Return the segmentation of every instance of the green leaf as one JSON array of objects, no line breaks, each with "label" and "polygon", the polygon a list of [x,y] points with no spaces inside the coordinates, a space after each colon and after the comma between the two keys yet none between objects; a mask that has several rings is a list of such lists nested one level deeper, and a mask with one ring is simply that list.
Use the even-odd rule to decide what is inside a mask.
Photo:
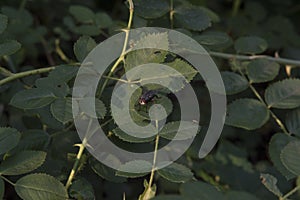
[{"label": "green leaf", "polygon": [[6,56],[13,54],[18,51],[21,47],[21,44],[15,40],[7,40],[9,41],[5,41],[1,43],[0,44],[0,57],[7,55]]},{"label": "green leaf", "polygon": [[14,152],[18,152],[24,150],[43,150],[49,144],[50,140],[50,136],[45,131],[41,130],[26,130],[22,135],[19,144],[11,151]]},{"label": "green leaf", "polygon": [[282,194],[277,185],[277,179],[273,176],[269,174],[261,174],[260,178],[262,183],[268,190],[274,194],[279,197],[282,197]]},{"label": "green leaf", "polygon": [[99,28],[95,25],[82,25],[74,27],[73,31],[77,34],[81,35],[96,36],[100,34],[101,32]]},{"label": "green leaf", "polygon": [[[61,98],[54,101],[51,105],[51,112],[54,117],[59,121],[65,124],[66,123],[73,120],[73,112],[74,110],[74,114],[76,114],[79,112],[79,108],[78,103],[74,102],[74,104],[72,104],[72,98],[70,97],[66,97],[68,98]],[[73,111],[72,110],[73,108]]]},{"label": "green leaf", "polygon": [[[152,168],[152,164],[144,160],[133,160],[135,161],[130,161],[120,166],[119,170],[117,171],[116,175],[128,178],[133,178],[142,177],[146,175],[150,172]],[[131,172],[134,171],[134,173]]]},{"label": "green leaf", "polygon": [[93,187],[90,182],[89,183],[86,179],[80,178],[76,180],[75,180],[72,184],[69,190],[69,192],[70,196],[76,199],[93,200],[95,199],[93,188]]},{"label": "green leaf", "polygon": [[263,39],[259,37],[253,36],[244,36],[246,37],[241,37],[236,40],[234,46],[235,50],[239,53],[246,54],[258,54],[263,52],[267,49],[268,45],[266,41]]},{"label": "green leaf", "polygon": [[5,184],[2,178],[0,176],[0,199],[4,199],[5,185]]},{"label": "green leaf", "polygon": [[70,89],[68,85],[66,83],[58,81],[55,80],[57,79],[52,79],[52,78],[48,76],[49,77],[40,78],[35,81],[35,84],[38,89],[48,90],[46,91],[51,92],[55,95],[55,96],[64,98],[68,94]]},{"label": "green leaf", "polygon": [[95,25],[99,28],[109,28],[113,23],[113,22],[110,16],[107,14],[103,12],[98,12],[100,13],[96,13],[94,20],[95,21]]},{"label": "green leaf", "polygon": [[282,133],[276,133],[271,139],[269,146],[269,155],[271,160],[278,171],[288,179],[292,179],[292,178],[296,177],[296,175],[290,172],[283,164],[280,157],[281,152],[284,147],[290,142],[295,140],[295,138]]},{"label": "green leaf", "polygon": [[[92,97],[84,97],[84,98],[79,100],[79,106],[81,114],[82,112],[93,118],[98,118],[102,119],[106,116],[107,110],[103,102],[100,100],[96,98]],[[95,110],[95,112],[93,109],[92,102],[94,102]]]},{"label": "green leaf", "polygon": [[269,107],[285,109],[291,109],[300,106],[300,79],[284,79],[286,80],[276,82],[268,87],[265,92],[265,100]]},{"label": "green leaf", "polygon": [[86,57],[89,53],[91,51],[96,47],[96,42],[91,37],[87,36],[83,36],[79,38],[74,45],[74,53],[78,61],[82,62]]},{"label": "green leaf", "polygon": [[69,81],[76,76],[77,73],[79,68],[78,66],[66,65],[60,65],[56,67],[55,68],[55,69],[50,72],[48,76],[50,78],[56,82],[57,84],[62,83],[68,82]]},{"label": "green leaf", "polygon": [[133,43],[136,48],[142,48],[137,50],[129,52],[126,56],[125,61],[125,70],[128,71],[133,68],[140,65],[150,63],[162,63],[165,59],[167,52],[158,50],[150,47],[154,47],[159,46],[165,49],[169,48],[168,36],[167,32],[162,32],[164,33],[155,33],[146,35],[141,38],[137,41]]},{"label": "green leaf", "polygon": [[64,200],[68,199],[68,194],[63,184],[53,177],[49,175],[45,174],[30,174],[18,180],[15,185],[15,189],[17,193],[22,199],[27,200],[37,199],[50,200]]},{"label": "green leaf", "polygon": [[192,172],[190,169],[183,165],[176,163],[172,163],[172,164],[168,166],[158,170],[158,174],[169,181],[177,183],[182,183],[190,180],[194,177]]},{"label": "green leaf", "polygon": [[151,199],[152,200],[187,200],[187,199],[181,196],[177,195],[166,195],[162,194],[164,195],[159,195]]},{"label": "green leaf", "polygon": [[252,194],[246,192],[240,191],[231,191],[233,190],[230,191],[226,193],[226,198],[224,199],[229,200],[260,200],[257,197]]},{"label": "green leaf", "polygon": [[209,49],[214,50],[222,50],[227,48],[232,45],[233,41],[232,40],[227,34],[223,32],[209,31],[205,31],[203,34],[195,36],[194,39],[200,43],[203,46]]},{"label": "green leaf", "polygon": [[250,81],[254,83],[258,83],[267,82],[272,80],[277,76],[279,72],[280,66],[278,63],[264,59],[256,59],[252,61],[247,65],[248,78],[249,76]]},{"label": "green leaf", "polygon": [[235,101],[228,105],[227,111],[226,124],[229,125],[236,127],[243,128],[247,130],[253,130],[261,127],[268,121],[269,117],[269,112],[267,108],[264,104],[257,100],[244,98],[245,99],[239,99]]},{"label": "green leaf", "polygon": [[12,128],[5,128],[1,127],[0,130],[0,155],[5,153],[9,151],[15,147],[16,147],[19,142],[21,135],[16,129]]},{"label": "green leaf", "polygon": [[54,101],[56,97],[55,96],[52,92],[44,89],[39,88],[35,88],[33,89],[23,90],[15,94],[11,100],[10,104],[15,107],[22,109],[34,109],[43,107],[49,104]]},{"label": "green leaf", "polygon": [[153,19],[161,17],[169,12],[170,9],[169,6],[168,2],[165,0],[135,0],[134,3],[135,10],[134,10],[136,14],[144,18],[149,19]]},{"label": "green leaf", "polygon": [[298,140],[296,141],[292,141],[290,142],[282,149],[281,154],[280,156],[283,164],[287,169],[298,176],[300,176],[300,141]]},{"label": "green leaf", "polygon": [[298,136],[300,136],[300,108],[297,108],[297,109],[290,111],[287,115],[285,121],[286,126],[289,132],[290,133],[294,134]]},{"label": "green leaf", "polygon": [[[131,135],[126,133],[118,127],[112,130],[112,132],[119,138],[124,141],[134,143],[141,143],[153,141],[155,139],[155,135],[150,137],[137,137],[131,136]],[[155,131],[154,127],[153,128]],[[142,134],[144,133],[139,133]]]},{"label": "green leaf", "polygon": [[224,84],[226,92],[227,95],[231,95],[239,93],[247,89],[249,85],[247,79],[240,75],[233,72],[226,71],[222,71],[221,74]]},{"label": "green leaf", "polygon": [[[98,175],[104,179],[108,181],[117,183],[121,183],[126,181],[126,178],[118,176],[116,176],[116,170],[113,169],[96,160],[97,159],[90,159],[90,165],[93,171]],[[121,162],[115,158],[114,158],[111,156],[114,162]]]},{"label": "green leaf", "polygon": [[178,58],[173,61],[174,62],[167,63],[165,64],[173,68],[179,72],[182,75],[189,81],[191,81],[197,73],[197,70],[196,70],[189,64],[181,59]]},{"label": "green leaf", "polygon": [[209,184],[199,181],[195,182],[188,182],[181,185],[181,189],[180,190],[182,195],[186,198],[190,200],[200,200],[198,199],[205,200],[213,200],[217,199],[219,200],[223,200],[225,199],[222,193],[215,187]]},{"label": "green leaf", "polygon": [[7,16],[2,14],[0,14],[0,34],[3,33],[7,26],[8,20]]},{"label": "green leaf", "polygon": [[32,171],[36,169],[41,166],[44,162],[46,157],[46,152],[38,151],[23,151],[9,157],[3,161],[0,165],[0,174],[5,175],[18,175],[27,173]]},{"label": "green leaf", "polygon": [[188,29],[196,31],[202,31],[206,29],[211,26],[211,20],[206,11],[204,11],[201,7],[189,6],[181,6],[174,9],[174,19],[182,26]]},{"label": "green leaf", "polygon": [[70,14],[78,21],[84,23],[94,22],[93,21],[93,20],[95,16],[94,12],[88,8],[83,6],[77,5],[71,5],[69,9]]},{"label": "green leaf", "polygon": [[[189,139],[195,136],[195,129],[196,131],[197,129],[196,133],[201,130],[200,129],[199,125],[193,122],[187,121],[176,121],[174,122],[170,122],[165,125],[159,133],[160,137],[170,140],[184,140]],[[180,123],[184,128],[179,133],[178,130]],[[176,138],[173,137],[177,136],[176,137]]]}]

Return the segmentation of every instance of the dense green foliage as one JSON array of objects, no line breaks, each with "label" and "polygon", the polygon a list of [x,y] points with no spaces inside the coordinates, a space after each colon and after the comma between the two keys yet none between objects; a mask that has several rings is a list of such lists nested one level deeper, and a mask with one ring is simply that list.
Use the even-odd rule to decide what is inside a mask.
[{"label": "dense green foliage", "polygon": [[[0,168],[0,199],[49,200],[77,199],[81,200],[110,199],[201,200],[229,200],[300,199],[300,34],[300,6],[298,0],[221,0],[217,1],[201,0],[135,0],[127,2],[99,0],[80,1],[59,0],[53,1],[47,0],[33,1],[1,0],[0,5]],[[98,43],[123,30],[127,33],[130,29],[148,26],[174,29],[189,35],[205,47],[218,66],[224,82],[228,100],[226,123],[220,139],[213,151],[203,159],[198,159],[198,151],[203,139],[211,115],[209,94],[202,77],[193,67],[182,58],[168,52],[146,49],[131,52],[112,63],[116,68],[99,82],[96,104],[96,116],[110,139],[117,145],[125,149],[136,152],[147,151],[166,144],[173,138],[179,125],[180,108],[173,94],[161,95],[157,102],[164,106],[168,115],[168,120],[158,137],[138,138],[128,135],[117,127],[110,115],[110,94],[117,80],[127,71],[143,63],[163,63],[175,69],[183,75],[196,92],[201,110],[200,130],[192,145],[184,155],[174,163],[160,170],[151,169],[153,164],[139,160],[123,164],[118,172],[95,160],[85,148],[78,136],[73,122],[72,107],[74,115],[94,115],[88,108],[81,110],[89,99],[85,99],[72,104],[72,91],[75,77],[81,62]],[[131,98],[130,109],[133,120],[138,124],[144,125],[149,123],[148,110],[140,109],[136,104],[143,90],[138,90]],[[128,41],[136,44],[157,42],[168,47],[168,34],[163,34],[144,35],[139,41]],[[158,82],[167,80],[157,72],[150,73]],[[158,85],[150,85],[149,88],[168,93],[165,89]],[[172,85],[175,92],[185,87],[185,83]],[[136,168],[136,173],[126,173],[122,171],[127,168]],[[181,140],[191,137],[187,128]],[[143,173],[139,168],[150,169],[151,173]],[[187,127],[194,128],[195,123],[187,123]]]}]

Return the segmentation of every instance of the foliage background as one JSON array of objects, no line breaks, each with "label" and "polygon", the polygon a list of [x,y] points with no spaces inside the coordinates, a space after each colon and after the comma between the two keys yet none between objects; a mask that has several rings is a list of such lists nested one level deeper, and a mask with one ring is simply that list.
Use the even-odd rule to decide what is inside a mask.
[{"label": "foliage background", "polygon": [[[156,26],[176,29],[190,35],[207,49],[222,72],[228,97],[228,114],[221,138],[214,150],[205,159],[199,160],[197,154],[210,114],[208,92],[200,75],[191,78],[191,83],[199,97],[199,104],[201,108],[202,128],[193,145],[185,155],[169,168],[156,172],[152,183],[148,184],[152,176],[148,174],[124,174],[113,171],[95,160],[84,149],[73,126],[70,108],[70,100],[72,85],[79,64],[91,49],[98,43],[128,27],[129,5],[122,1],[88,0],[90,1],[50,0],[31,1],[1,0],[0,5],[1,9],[0,22],[0,79],[0,127],[0,199],[120,199],[124,196],[128,199],[146,199],[156,195],[155,199],[281,199],[300,199],[300,127],[300,82],[299,78],[300,42],[300,5],[298,0],[269,0],[263,1],[243,0],[199,0],[179,1],[136,0],[132,27]],[[122,139],[109,115],[99,117],[100,121],[106,124],[105,130],[113,135],[113,140],[123,147],[135,150],[146,148],[153,148],[154,141],[138,144]],[[107,85],[104,80],[100,84],[106,86],[99,100],[99,113],[107,113],[110,91],[114,82],[110,80]],[[174,108],[169,121],[177,121],[178,106],[172,96],[167,96],[172,100],[163,103]],[[125,71],[121,62],[119,71],[113,75],[119,77]],[[180,63],[183,69],[192,70],[187,63]],[[157,62],[170,62],[163,59],[155,57]],[[138,56],[138,52],[125,58]],[[150,61],[143,57],[140,62]],[[77,173],[70,175],[72,169]],[[79,149],[73,144],[78,144]]]}]

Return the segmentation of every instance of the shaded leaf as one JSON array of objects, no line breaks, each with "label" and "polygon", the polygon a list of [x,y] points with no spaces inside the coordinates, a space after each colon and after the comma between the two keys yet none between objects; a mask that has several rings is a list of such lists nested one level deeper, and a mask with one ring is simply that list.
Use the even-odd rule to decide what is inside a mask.
[{"label": "shaded leaf", "polygon": [[245,98],[246,99],[239,99],[235,101],[228,105],[226,121],[225,123],[232,126],[246,129],[247,130],[253,130],[259,128],[265,124],[268,121],[269,117],[269,112],[267,108],[264,104],[257,100],[253,99],[249,99]]},{"label": "shaded leaf", "polygon": [[278,171],[288,179],[292,179],[292,178],[296,177],[296,175],[290,172],[283,164],[281,160],[280,155],[282,150],[290,141],[294,141],[295,139],[295,138],[282,133],[276,133],[271,139],[269,146],[269,155],[271,160]]},{"label": "shaded leaf", "polygon": [[79,67],[70,65],[60,65],[56,67],[55,68],[55,69],[50,72],[48,76],[50,78],[56,82],[57,83],[62,83],[70,81],[71,79],[75,77],[78,71]]},{"label": "shaded leaf", "polygon": [[83,23],[87,23],[93,21],[93,19],[95,16],[94,12],[90,9],[86,7],[78,5],[71,5],[69,9],[70,14],[78,21]]},{"label": "shaded leaf", "polygon": [[261,176],[260,176],[262,184],[270,191],[274,194],[279,197],[282,197],[282,193],[281,192],[277,186],[277,179],[273,176],[269,174],[261,174]]},{"label": "shaded leaf", "polygon": [[3,180],[0,176],[0,199],[4,199],[5,185]]},{"label": "shaded leaf", "polygon": [[199,7],[185,6],[181,6],[174,9],[174,19],[182,26],[188,29],[196,31],[202,31],[206,29],[211,26],[211,20],[206,11],[205,11]]},{"label": "shaded leaf", "polygon": [[21,135],[16,129],[12,128],[7,128],[1,127],[0,130],[0,155],[5,153],[9,151],[15,147],[16,147],[19,142]]},{"label": "shaded leaf", "polygon": [[193,174],[191,170],[185,166],[177,163],[173,163],[163,168],[158,170],[158,174],[169,181],[177,183],[182,183],[187,181],[193,179]]},{"label": "shaded leaf", "polygon": [[135,0],[134,3],[135,10],[134,10],[136,14],[144,18],[149,19],[153,19],[161,17],[169,12],[170,9],[169,6],[168,2],[165,0]]},{"label": "shaded leaf", "polygon": [[[152,164],[144,160],[133,160],[135,161],[130,161],[120,166],[119,170],[117,171],[116,175],[129,178],[133,178],[142,177],[146,175],[150,172],[152,168]],[[134,173],[131,172],[134,171]]]},{"label": "shaded leaf", "polygon": [[177,58],[177,59],[170,63],[167,63],[165,64],[175,69],[176,70],[182,75],[189,81],[191,81],[196,74],[197,74],[197,70],[196,70],[189,64],[181,59]]},{"label": "shaded leaf", "polygon": [[79,38],[74,45],[74,53],[78,61],[82,62],[85,59],[89,52],[93,50],[96,46],[96,42],[91,37],[87,36],[83,36]]},{"label": "shaded leaf", "polygon": [[15,40],[8,40],[10,41],[5,41],[1,43],[0,44],[0,57],[7,55],[9,55],[13,54],[18,51],[21,47],[21,44]]},{"label": "shaded leaf", "polygon": [[[108,181],[117,183],[121,183],[126,181],[126,178],[118,176],[116,176],[116,170],[113,169],[94,159],[90,159],[90,165],[93,171],[98,175],[104,179]],[[118,159],[117,162],[119,162]]]},{"label": "shaded leaf", "polygon": [[76,199],[93,200],[95,199],[93,188],[93,187],[86,179],[80,178],[76,180],[75,180],[70,187],[69,192],[70,196]]},{"label": "shaded leaf", "polygon": [[7,175],[18,175],[27,173],[32,171],[36,169],[41,166],[44,162],[46,157],[46,152],[38,151],[23,151],[9,157],[3,161],[0,165],[0,174]]},{"label": "shaded leaf", "polygon": [[287,128],[289,132],[298,136],[300,136],[300,108],[297,108],[297,109],[290,111],[286,116],[285,123]]},{"label": "shaded leaf", "polygon": [[290,142],[282,149],[281,154],[280,156],[283,164],[286,168],[294,174],[298,176],[300,176],[300,141],[298,140],[296,141],[292,141]]},{"label": "shaded leaf", "polygon": [[58,81],[55,80],[57,79],[52,79],[52,78],[48,76],[49,77],[40,78],[35,81],[35,84],[38,89],[48,90],[46,91],[51,92],[55,95],[55,96],[64,98],[68,94],[70,89],[68,85],[66,83]]},{"label": "shaded leaf", "polygon": [[248,81],[242,76],[233,72],[226,71],[222,71],[221,74],[224,84],[226,92],[227,95],[231,95],[239,93],[247,89],[249,85]]},{"label": "shaded leaf", "polygon": [[[134,143],[141,143],[153,141],[155,138],[155,136],[149,137],[135,137],[127,133],[126,133],[118,127],[112,130],[112,132],[119,138],[124,141]],[[153,128],[155,131],[154,127]],[[142,134],[144,133],[139,133]]]},{"label": "shaded leaf", "polygon": [[300,79],[284,79],[286,80],[276,82],[268,87],[265,92],[265,100],[269,107],[287,109],[295,108],[299,106],[300,106]]},{"label": "shaded leaf", "polygon": [[267,48],[268,46],[267,42],[263,39],[259,37],[253,36],[244,36],[246,37],[241,37],[236,40],[234,46],[235,50],[239,53],[246,54],[256,54],[264,52]]},{"label": "shaded leaf", "polygon": [[49,144],[50,140],[50,136],[45,131],[41,130],[28,130],[22,133],[21,139],[18,145],[11,151],[14,152],[18,152],[24,150],[42,150]]},{"label": "shaded leaf", "polygon": [[68,97],[66,98],[61,98],[54,101],[51,105],[51,112],[54,117],[59,121],[65,124],[66,123],[73,120],[73,111],[75,115],[76,114],[79,112],[79,108],[77,103],[76,102],[72,102],[72,98]]},{"label": "shaded leaf", "polygon": [[33,89],[23,90],[15,94],[11,100],[10,104],[15,107],[23,109],[34,109],[43,107],[49,104],[55,100],[55,95],[50,91],[39,88],[35,88]]},{"label": "shaded leaf", "polygon": [[[165,125],[159,133],[160,137],[170,140],[184,140],[189,139],[195,136],[197,132],[201,130],[200,129],[199,125],[193,122],[187,121],[176,121],[174,122],[170,122]],[[181,124],[183,128],[184,129],[179,132],[178,131],[179,125]],[[175,136],[176,134],[176,138],[174,138]],[[197,131],[195,131],[196,129]]]},{"label": "shaded leaf", "polygon": [[30,174],[18,180],[15,185],[15,189],[17,193],[22,199],[27,200],[37,199],[50,200],[64,200],[68,199],[68,194],[63,184],[53,177],[49,175],[45,174]]},{"label": "shaded leaf", "polygon": [[200,200],[198,199],[205,200],[212,200],[214,199],[223,200],[225,199],[222,193],[215,187],[209,184],[199,181],[195,182],[188,182],[181,185],[181,189],[180,190],[182,195],[186,198],[190,200]]},{"label": "shaded leaf", "polygon": [[249,76],[250,81],[254,83],[258,83],[267,82],[272,80],[277,76],[279,72],[280,66],[278,63],[264,59],[256,59],[252,61],[247,65],[248,78]]},{"label": "shaded leaf", "polygon": [[7,27],[8,19],[6,15],[0,14],[0,34],[3,33],[3,32],[6,28]]},{"label": "shaded leaf", "polygon": [[226,48],[232,45],[233,41],[232,40],[226,33],[222,32],[211,31],[207,31],[200,35],[195,36],[194,39],[200,43],[202,45],[212,50],[221,50]]},{"label": "shaded leaf", "polygon": [[[105,116],[107,112],[107,110],[103,102],[100,100],[96,98],[90,97],[84,97],[84,98],[79,100],[79,104],[80,112],[82,112],[86,114],[91,117],[95,118],[99,118],[103,119]],[[93,106],[92,105],[93,101],[94,102],[94,106]],[[95,108],[95,110],[93,110],[93,107]]]},{"label": "shaded leaf", "polygon": [[164,195],[159,195],[155,197],[152,199],[150,200],[187,200],[187,199],[181,196],[177,195],[166,195],[162,194]]}]

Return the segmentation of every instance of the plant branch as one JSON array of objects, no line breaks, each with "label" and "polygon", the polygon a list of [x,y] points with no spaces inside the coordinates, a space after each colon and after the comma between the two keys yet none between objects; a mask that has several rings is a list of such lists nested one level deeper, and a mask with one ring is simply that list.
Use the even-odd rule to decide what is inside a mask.
[{"label": "plant branch", "polygon": [[55,41],[55,50],[57,54],[58,54],[61,59],[62,60],[67,63],[71,62],[70,61],[70,60],[65,54],[61,48],[60,45],[60,41],[61,40],[57,39]]},{"label": "plant branch", "polygon": [[[125,32],[125,38],[122,51],[121,54],[117,60],[112,67],[107,77],[109,77],[111,77],[117,67],[123,60],[124,63],[124,58],[126,54],[126,50],[128,42],[129,34],[131,28],[133,17],[134,9],[134,5],[132,0],[128,0],[129,6],[129,17],[127,27],[128,28],[122,30]],[[103,84],[101,88],[97,94],[97,95],[99,98],[102,94],[107,84],[109,79],[107,78],[106,79]]]},{"label": "plant branch", "polygon": [[257,91],[251,84],[250,82],[249,86],[252,91],[255,95],[260,101],[262,103],[266,106],[270,113],[273,118],[285,134],[290,135],[289,133],[282,122],[281,121],[275,114],[271,109],[271,108],[267,106],[267,105],[260,95]]},{"label": "plant branch", "polygon": [[231,54],[218,52],[210,51],[209,54],[214,57],[218,57],[228,59],[234,59],[244,61],[248,61],[260,58],[264,58],[268,60],[276,62],[282,64],[294,66],[300,67],[300,60],[295,60],[283,58],[279,58],[265,55],[254,55],[250,56],[242,55]]},{"label": "plant branch", "polygon": [[52,66],[52,67],[36,69],[35,70],[31,70],[23,72],[12,74],[9,76],[1,80],[0,81],[0,86],[17,79],[37,74],[46,73],[51,71],[55,69],[55,66]]},{"label": "plant branch", "polygon": [[285,195],[283,197],[279,197],[279,200],[287,200],[289,196],[290,196],[299,190],[300,190],[300,185],[298,185],[298,186],[294,188]]},{"label": "plant branch", "polygon": [[[159,140],[159,134],[157,134],[156,137],[154,150],[153,161],[151,172],[148,184],[148,186],[145,190],[144,194],[143,195],[143,200],[147,200],[151,198],[152,198],[152,187],[155,173],[156,169],[156,165],[157,155]],[[155,120],[155,125],[158,131],[158,120]]]},{"label": "plant branch", "polygon": [[14,183],[5,177],[1,175],[0,176],[3,180],[7,182],[13,186],[16,185]]},{"label": "plant branch", "polygon": [[170,26],[172,30],[174,27],[174,9],[173,0],[170,0],[170,14],[169,12]]}]

